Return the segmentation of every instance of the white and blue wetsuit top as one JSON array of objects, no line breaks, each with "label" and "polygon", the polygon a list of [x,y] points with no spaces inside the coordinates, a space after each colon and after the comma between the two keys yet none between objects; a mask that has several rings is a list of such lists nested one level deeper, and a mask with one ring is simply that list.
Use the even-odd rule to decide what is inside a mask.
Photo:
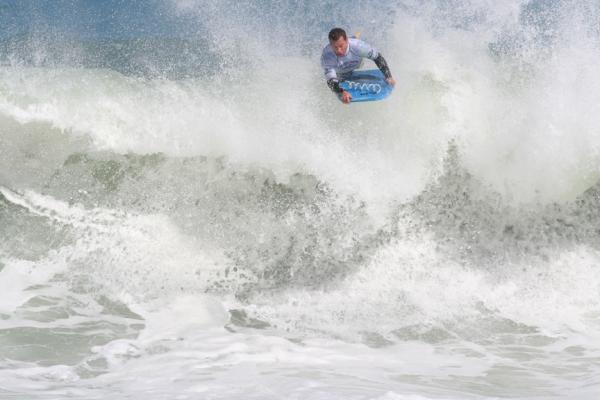
[{"label": "white and blue wetsuit top", "polygon": [[348,38],[349,44],[345,55],[340,57],[337,56],[329,44],[323,49],[321,60],[321,65],[324,70],[325,76],[327,80],[335,80],[344,79],[361,66],[363,58],[374,60],[379,57],[379,52],[373,47],[367,43],[356,38]]}]

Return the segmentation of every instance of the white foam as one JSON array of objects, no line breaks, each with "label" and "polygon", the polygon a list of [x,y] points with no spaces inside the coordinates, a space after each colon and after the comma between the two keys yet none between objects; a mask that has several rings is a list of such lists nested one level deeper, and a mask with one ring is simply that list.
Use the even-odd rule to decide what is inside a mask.
[{"label": "white foam", "polygon": [[[577,15],[579,8],[568,9],[560,5],[553,11],[560,15],[558,26],[538,28],[558,30],[554,43],[541,43],[535,39],[536,27],[522,25],[518,17],[524,2],[514,1],[492,6],[472,4],[453,10],[459,18],[477,15],[481,22],[470,29],[439,24],[439,32],[428,30],[427,19],[421,15],[418,19],[400,14],[391,34],[391,41],[395,46],[392,61],[405,73],[412,72],[412,79],[431,79],[440,91],[444,124],[440,132],[445,138],[453,138],[459,146],[461,158],[470,173],[509,199],[519,202],[570,200],[595,183],[600,176],[598,167],[600,142],[597,132],[600,125],[600,82],[595,67],[600,59],[596,39],[590,31],[581,28],[586,25]],[[504,42],[515,47],[495,57],[489,46]]]},{"label": "white foam", "polygon": [[592,317],[600,307],[597,294],[600,289],[600,274],[595,267],[600,257],[600,252],[586,247],[557,251],[551,262],[497,265],[494,270],[459,264],[448,259],[446,255],[438,251],[436,242],[421,238],[413,240],[406,239],[395,241],[379,250],[369,263],[346,279],[336,290],[321,291],[288,290],[282,294],[256,295],[257,304],[247,308],[260,318],[270,321],[280,328],[302,335],[312,332],[326,332],[352,340],[360,340],[364,332],[373,332],[396,341],[392,332],[404,326],[417,325],[442,326],[460,321],[469,321],[477,327],[477,319],[491,316],[537,328],[549,336],[559,335],[567,329],[576,332],[588,332],[597,328],[598,322]]},{"label": "white foam", "polygon": [[186,295],[176,297],[171,303],[164,304],[165,299],[149,304],[130,305],[130,309],[144,317],[145,327],[137,340],[144,342],[149,342],[163,339],[174,340],[188,336],[196,332],[211,328],[222,328],[229,320],[229,314],[224,308],[220,301],[208,296],[201,296]]},{"label": "white foam", "polygon": [[36,295],[35,291],[27,291],[28,288],[38,285],[47,283],[55,274],[66,269],[66,265],[59,263],[39,263],[26,260],[11,259],[3,258],[2,260],[4,267],[0,272],[0,292],[2,292],[2,300],[0,303],[0,312],[10,314],[14,312],[16,308],[20,306]]},{"label": "white foam", "polygon": [[[4,385],[18,387],[29,393],[64,384],[68,389],[45,393],[51,395],[117,395],[141,393],[156,398],[209,396],[227,398],[343,398],[416,399],[440,396],[517,388],[504,396],[547,390],[593,398],[590,390],[573,386],[595,384],[600,280],[597,249],[584,245],[553,249],[548,260],[532,259],[486,266],[457,262],[439,249],[437,239],[415,235],[392,241],[341,281],[322,291],[295,288],[249,293],[251,304],[234,304],[272,325],[260,332],[233,326],[226,330],[228,299],[202,295],[229,262],[221,251],[186,235],[165,215],[145,215],[70,204],[31,191],[19,193],[0,188],[6,200],[77,234],[76,241],[37,263],[3,258],[1,312],[11,313],[34,295],[26,288],[45,283],[68,266],[70,275],[92,277],[93,289],[130,307],[144,319],[139,337],[120,338],[92,349],[91,360],[105,359],[109,373],[82,382],[73,367],[2,370]],[[413,196],[440,173],[448,140],[455,140],[464,166],[483,183],[517,201],[571,199],[598,179],[598,50],[587,30],[562,26],[549,54],[533,46],[523,53],[496,61],[488,46],[507,32],[531,34],[518,25],[522,2],[461,2],[456,20],[465,24],[430,24],[436,13],[424,5],[422,13],[398,13],[385,41],[379,44],[398,78],[398,87],[391,98],[382,103],[343,107],[327,92],[315,59],[298,55],[282,57],[265,50],[247,72],[250,79],[169,81],[141,80],[102,70],[4,68],[0,72],[0,113],[20,123],[43,122],[76,136],[88,135],[97,149],[139,153],[162,152],[170,156],[223,155],[241,171],[248,165],[266,166],[282,181],[297,171],[312,173],[339,191],[356,193],[372,207]],[[508,346],[499,339],[488,346],[478,330],[487,317],[530,329],[546,341],[541,344]],[[407,325],[449,328],[439,342],[393,334]],[[305,91],[291,94],[287,83],[291,74]],[[45,326],[67,328],[82,321],[81,317]],[[463,323],[473,340],[455,328]],[[257,47],[252,42],[246,49],[252,56]],[[3,327],[19,326],[20,321],[9,321]],[[370,348],[360,342],[386,347]]]},{"label": "white foam", "polygon": [[[418,137],[405,131],[406,125],[403,118],[389,118],[399,113],[405,116],[400,96],[383,105],[380,111],[372,105],[342,109],[320,80],[318,69],[309,60],[296,58],[269,58],[269,69],[261,69],[230,87],[218,80],[170,81],[142,81],[106,71],[87,70],[3,69],[0,74],[0,82],[7,86],[6,94],[0,97],[0,112],[23,123],[35,121],[48,123],[57,128],[76,135],[89,135],[96,148],[122,152],[148,153],[161,152],[173,156],[226,156],[231,163],[269,168],[282,182],[298,171],[316,175],[342,192],[357,194],[373,202],[385,202],[395,197],[405,198],[418,192],[432,173],[429,167],[436,164],[443,153],[444,146],[431,148],[420,144],[425,130],[430,139],[439,122],[419,128]],[[294,74],[296,86],[305,88],[292,93],[272,82],[286,80],[290,74]],[[353,123],[352,114],[359,121]]]},{"label": "white foam", "polygon": [[[98,149],[142,153],[161,152],[176,156],[199,155],[226,156],[231,162],[269,167],[282,181],[297,170],[314,174],[341,191],[357,193],[366,200],[383,203],[413,196],[440,173],[448,141],[454,139],[460,148],[462,161],[473,175],[514,201],[560,201],[574,198],[600,177],[597,130],[600,125],[600,81],[596,69],[600,56],[593,34],[577,6],[572,10],[562,5],[555,10],[565,21],[549,28],[557,31],[552,43],[539,43],[537,28],[518,19],[525,2],[513,1],[500,4],[468,2],[440,16],[438,8],[407,5],[421,10],[417,15],[399,11],[383,43],[376,43],[388,57],[399,84],[393,95],[384,102],[343,107],[326,90],[316,58],[282,55],[259,41],[268,37],[265,32],[245,38],[241,54],[233,54],[225,38],[242,34],[217,19],[210,24],[214,36],[226,41],[215,43],[216,49],[249,62],[233,81],[222,77],[181,81],[143,80],[104,70],[2,68],[0,72],[0,112],[23,123],[40,120],[75,134],[90,136]],[[186,1],[178,2],[179,8],[219,14],[219,3]],[[521,39],[521,46],[496,56],[489,46]],[[451,23],[473,19],[473,26]],[[294,85],[280,85],[292,76]]]}]

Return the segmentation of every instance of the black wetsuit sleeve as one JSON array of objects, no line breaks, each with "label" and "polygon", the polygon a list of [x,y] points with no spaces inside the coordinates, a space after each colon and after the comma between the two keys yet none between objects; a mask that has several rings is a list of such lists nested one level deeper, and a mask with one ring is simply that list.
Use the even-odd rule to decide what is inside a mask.
[{"label": "black wetsuit sleeve", "polygon": [[337,79],[331,79],[327,80],[327,82],[328,87],[335,93],[339,93],[338,94],[343,92],[343,89],[340,87],[339,82]]},{"label": "black wetsuit sleeve", "polygon": [[388,79],[392,77],[392,75],[386,61],[380,53],[377,58],[374,59],[374,62],[384,75],[386,79]]}]

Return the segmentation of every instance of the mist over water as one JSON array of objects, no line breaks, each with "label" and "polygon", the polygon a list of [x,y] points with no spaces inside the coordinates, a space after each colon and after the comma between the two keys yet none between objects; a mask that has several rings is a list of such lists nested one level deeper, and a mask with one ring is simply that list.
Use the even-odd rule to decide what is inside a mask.
[{"label": "mist over water", "polygon": [[[600,329],[600,213],[598,153],[600,143],[599,6],[593,1],[487,1],[247,2],[185,0],[138,2],[3,2],[0,8],[0,130],[0,398],[104,398],[343,399],[595,398],[599,389]],[[391,97],[381,102],[342,106],[326,87],[318,61],[330,27],[341,26],[375,45],[385,56],[398,83]]]}]

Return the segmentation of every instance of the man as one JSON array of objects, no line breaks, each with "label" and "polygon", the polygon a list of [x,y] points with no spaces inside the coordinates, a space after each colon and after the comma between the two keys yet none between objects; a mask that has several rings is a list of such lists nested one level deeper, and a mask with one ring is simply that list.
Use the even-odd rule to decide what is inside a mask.
[{"label": "man", "polygon": [[395,85],[395,81],[385,60],[377,50],[367,43],[356,38],[348,38],[345,31],[340,28],[334,28],[329,33],[329,43],[323,50],[321,58],[321,64],[324,70],[328,86],[334,93],[341,94],[342,101],[347,104],[351,101],[352,97],[349,93],[341,88],[339,84],[340,80],[348,78],[354,70],[359,68],[362,64],[362,58],[368,58],[374,61],[385,77],[387,82],[391,85]]}]

